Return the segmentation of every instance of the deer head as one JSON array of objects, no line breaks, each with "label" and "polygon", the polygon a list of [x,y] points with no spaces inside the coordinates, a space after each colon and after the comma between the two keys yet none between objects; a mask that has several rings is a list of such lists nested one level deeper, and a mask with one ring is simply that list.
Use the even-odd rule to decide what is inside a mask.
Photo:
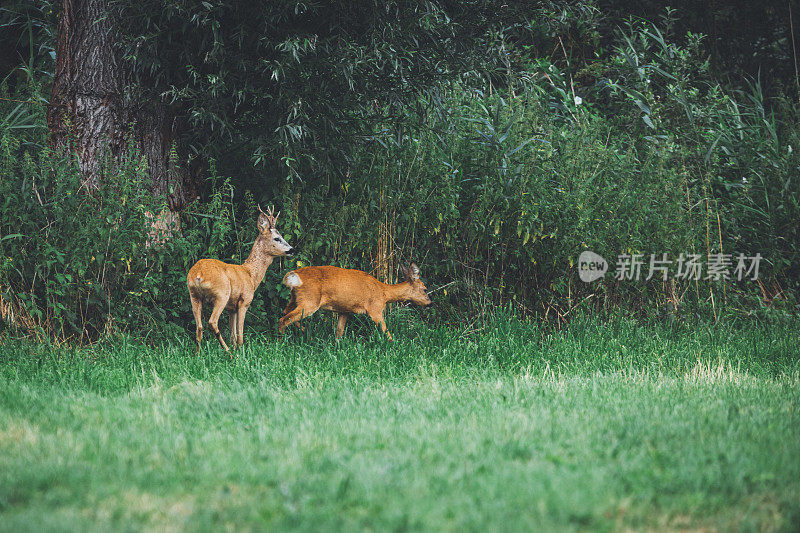
[{"label": "deer head", "polygon": [[408,296],[408,300],[417,305],[424,306],[429,306],[432,302],[427,294],[425,285],[420,279],[420,272],[418,266],[412,262],[409,268],[401,266],[400,271],[405,280],[410,286],[410,290]]},{"label": "deer head", "polygon": [[276,228],[277,220],[281,212],[274,214],[274,208],[270,207],[266,213],[258,205],[259,215],[258,221],[259,239],[263,240],[264,251],[271,256],[277,256],[292,255],[295,251],[293,247],[286,242]]}]

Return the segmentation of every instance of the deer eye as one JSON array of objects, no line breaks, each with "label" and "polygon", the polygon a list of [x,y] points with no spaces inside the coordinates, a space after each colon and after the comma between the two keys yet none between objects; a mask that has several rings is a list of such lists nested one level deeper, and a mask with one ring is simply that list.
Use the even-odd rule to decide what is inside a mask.
[{"label": "deer eye", "polygon": [[279,242],[280,240],[280,238],[276,237],[275,236],[274,241]]}]

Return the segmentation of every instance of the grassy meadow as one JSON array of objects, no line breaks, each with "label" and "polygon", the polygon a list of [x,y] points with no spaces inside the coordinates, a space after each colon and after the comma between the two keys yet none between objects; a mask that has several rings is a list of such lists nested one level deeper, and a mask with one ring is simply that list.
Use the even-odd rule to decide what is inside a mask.
[{"label": "grassy meadow", "polygon": [[794,530],[800,523],[800,363],[796,324],[689,326],[643,325],[630,320],[579,319],[560,331],[543,330],[536,323],[497,318],[482,327],[430,326],[397,313],[389,321],[397,342],[381,341],[366,321],[359,320],[340,343],[334,340],[329,320],[317,318],[282,340],[250,333],[246,347],[231,360],[211,341],[196,356],[189,337],[155,347],[119,341],[86,349],[64,349],[11,341],[0,344],[0,529],[7,531],[76,530],[197,530],[240,529],[514,530],[723,529]]},{"label": "grassy meadow", "polygon": [[[545,2],[298,2],[98,0],[4,0],[0,7],[0,532],[53,531],[800,531],[800,78],[796,40],[800,3],[553,0]],[[290,293],[281,281],[289,271],[313,264],[363,269],[388,282],[414,261],[435,302],[426,311],[394,305],[387,321],[395,342],[387,342],[365,316],[351,319],[343,340],[334,339],[335,319],[321,312],[279,339],[274,327]],[[206,326],[203,349],[196,353],[186,274],[203,257],[241,265],[250,256],[264,280],[228,303],[249,302],[245,347],[229,359]],[[605,278],[581,282],[581,254],[590,251],[611,261]],[[283,213],[268,225],[297,251],[291,258],[268,246],[260,211]]]}]

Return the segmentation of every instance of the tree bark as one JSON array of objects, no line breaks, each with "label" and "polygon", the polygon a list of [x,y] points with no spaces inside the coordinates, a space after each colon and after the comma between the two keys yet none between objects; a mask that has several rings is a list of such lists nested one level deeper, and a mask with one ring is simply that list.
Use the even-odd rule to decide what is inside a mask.
[{"label": "tree bark", "polygon": [[187,160],[180,137],[183,125],[179,119],[166,105],[151,101],[147,107],[135,110],[135,134],[140,153],[147,158],[153,194],[166,199],[170,210],[175,211],[181,210],[198,196],[198,185],[202,178],[205,161],[201,156]]},{"label": "tree bark", "polygon": [[[176,121],[169,109],[160,102],[146,102],[138,106],[133,103],[132,78],[129,67],[121,57],[114,38],[116,30],[115,17],[106,0],[62,0],[57,37],[56,64],[51,101],[47,116],[52,146],[76,153],[83,186],[90,191],[101,189],[106,175],[127,151],[128,144],[133,142],[148,161],[153,194],[166,197],[171,210],[179,210],[196,196],[200,160],[191,165],[182,157]],[[179,158],[170,158],[170,152],[174,145]]]},{"label": "tree bark", "polygon": [[107,155],[118,157],[124,141],[123,131],[129,119],[126,112],[123,93],[127,80],[126,72],[114,53],[111,30],[112,22],[107,13],[105,0],[63,0],[61,16],[58,27],[56,64],[51,101],[47,116],[52,144],[58,148],[69,148],[75,150],[83,183],[90,191],[99,188],[102,181],[101,159]]}]

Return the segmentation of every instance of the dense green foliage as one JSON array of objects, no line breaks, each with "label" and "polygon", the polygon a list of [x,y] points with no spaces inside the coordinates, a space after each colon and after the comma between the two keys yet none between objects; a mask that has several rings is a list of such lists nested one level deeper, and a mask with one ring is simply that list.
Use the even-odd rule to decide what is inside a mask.
[{"label": "dense green foliage", "polygon": [[[15,157],[15,139],[6,135],[0,143],[4,151],[0,155],[0,195],[2,206],[0,213],[1,241],[4,251],[0,274],[4,296],[11,305],[11,315],[6,317],[8,324],[40,339],[55,338],[81,343],[126,331],[140,331],[144,338],[181,332],[192,315],[187,307],[186,272],[197,259],[208,256],[240,261],[248,252],[255,234],[255,221],[239,223],[232,201],[232,190],[229,181],[220,181],[216,194],[190,214],[193,223],[181,234],[165,235],[152,228],[150,215],[164,209],[164,202],[151,197],[142,182],[146,177],[144,163],[133,151],[125,166],[116,166],[113,182],[97,195],[82,195],[77,167],[45,147],[36,151],[36,160],[27,152],[20,160]],[[271,278],[271,302],[277,303],[277,273],[273,270]],[[257,209],[251,197],[248,203],[251,213]],[[256,312],[262,309],[260,299],[255,308]]]},{"label": "dense green foliage", "polygon": [[473,63],[479,58],[482,68],[491,68],[498,59],[479,51],[491,52],[487,31],[506,22],[509,17],[489,1],[452,2],[450,6],[426,1],[397,2],[251,2],[247,0],[220,2],[136,2],[118,0],[112,4],[118,9],[123,35],[120,46],[135,68],[135,74],[144,97],[164,97],[174,106],[185,109],[190,128],[186,133],[198,153],[250,156],[256,168],[297,178],[314,179],[298,172],[345,162],[354,139],[388,116],[397,116],[418,94],[457,73],[474,69]]},{"label": "dense green foliage", "polygon": [[800,497],[798,352],[796,323],[695,328],[581,319],[553,334],[534,324],[498,316],[482,329],[429,327],[396,314],[389,319],[398,342],[357,339],[361,332],[349,332],[341,343],[321,334],[329,328],[318,323],[281,341],[263,339],[251,344],[232,361],[216,346],[196,357],[189,342],[148,347],[134,342],[107,343],[91,349],[57,349],[23,343],[4,344],[0,355],[0,530],[178,529],[446,529],[729,529],[790,530],[798,519]]},{"label": "dense green foliage", "polygon": [[[106,332],[184,330],[190,318],[182,276],[200,256],[242,261],[254,237],[255,204],[274,204],[283,211],[281,232],[302,253],[272,266],[256,300],[252,325],[269,331],[286,296],[277,283],[286,270],[297,265],[330,263],[363,269],[390,280],[401,262],[417,259],[438,303],[429,318],[451,319],[485,312],[490,305],[511,303],[516,312],[564,322],[577,306],[607,311],[622,307],[645,315],[671,313],[692,320],[698,315],[761,314],[763,306],[796,314],[800,269],[800,173],[798,105],[771,85],[766,97],[760,79],[725,82],[708,59],[708,40],[693,32],[676,34],[690,23],[678,12],[664,10],[658,23],[604,19],[596,7],[586,4],[515,7],[492,22],[490,5],[478,2],[455,6],[421,3],[384,10],[376,4],[358,13],[317,5],[288,4],[277,10],[243,3],[169,3],[157,17],[145,1],[124,12],[121,45],[141,82],[130,95],[143,101],[160,93],[189,123],[187,142],[210,160],[201,200],[182,212],[182,235],[148,248],[148,213],[159,213],[163,199],[146,195],[146,170],[133,149],[120,165],[109,165],[110,186],[90,198],[81,193],[74,162],[46,149],[45,99],[52,57],[35,53],[3,83],[0,104],[0,187],[4,204],[0,216],[0,290],[26,331],[51,338],[96,339]],[[584,249],[601,253],[615,266],[617,254],[643,254],[645,278],[649,254],[762,254],[760,281],[617,281],[611,274],[590,286],[579,281],[574,262]],[[53,8],[45,3],[39,18],[28,12],[27,38],[46,52]],[[595,58],[584,52],[594,42]]]},{"label": "dense green foliage", "polygon": [[795,2],[789,1],[755,2],[697,2],[693,0],[598,0],[595,5],[609,23],[634,17],[653,21],[661,19],[666,11],[671,11],[673,15],[670,26],[676,35],[684,36],[688,34],[704,35],[706,53],[716,78],[731,86],[742,86],[745,77],[758,78],[760,73],[770,95],[791,94],[798,95],[797,46],[800,42],[798,34],[798,8]]}]

